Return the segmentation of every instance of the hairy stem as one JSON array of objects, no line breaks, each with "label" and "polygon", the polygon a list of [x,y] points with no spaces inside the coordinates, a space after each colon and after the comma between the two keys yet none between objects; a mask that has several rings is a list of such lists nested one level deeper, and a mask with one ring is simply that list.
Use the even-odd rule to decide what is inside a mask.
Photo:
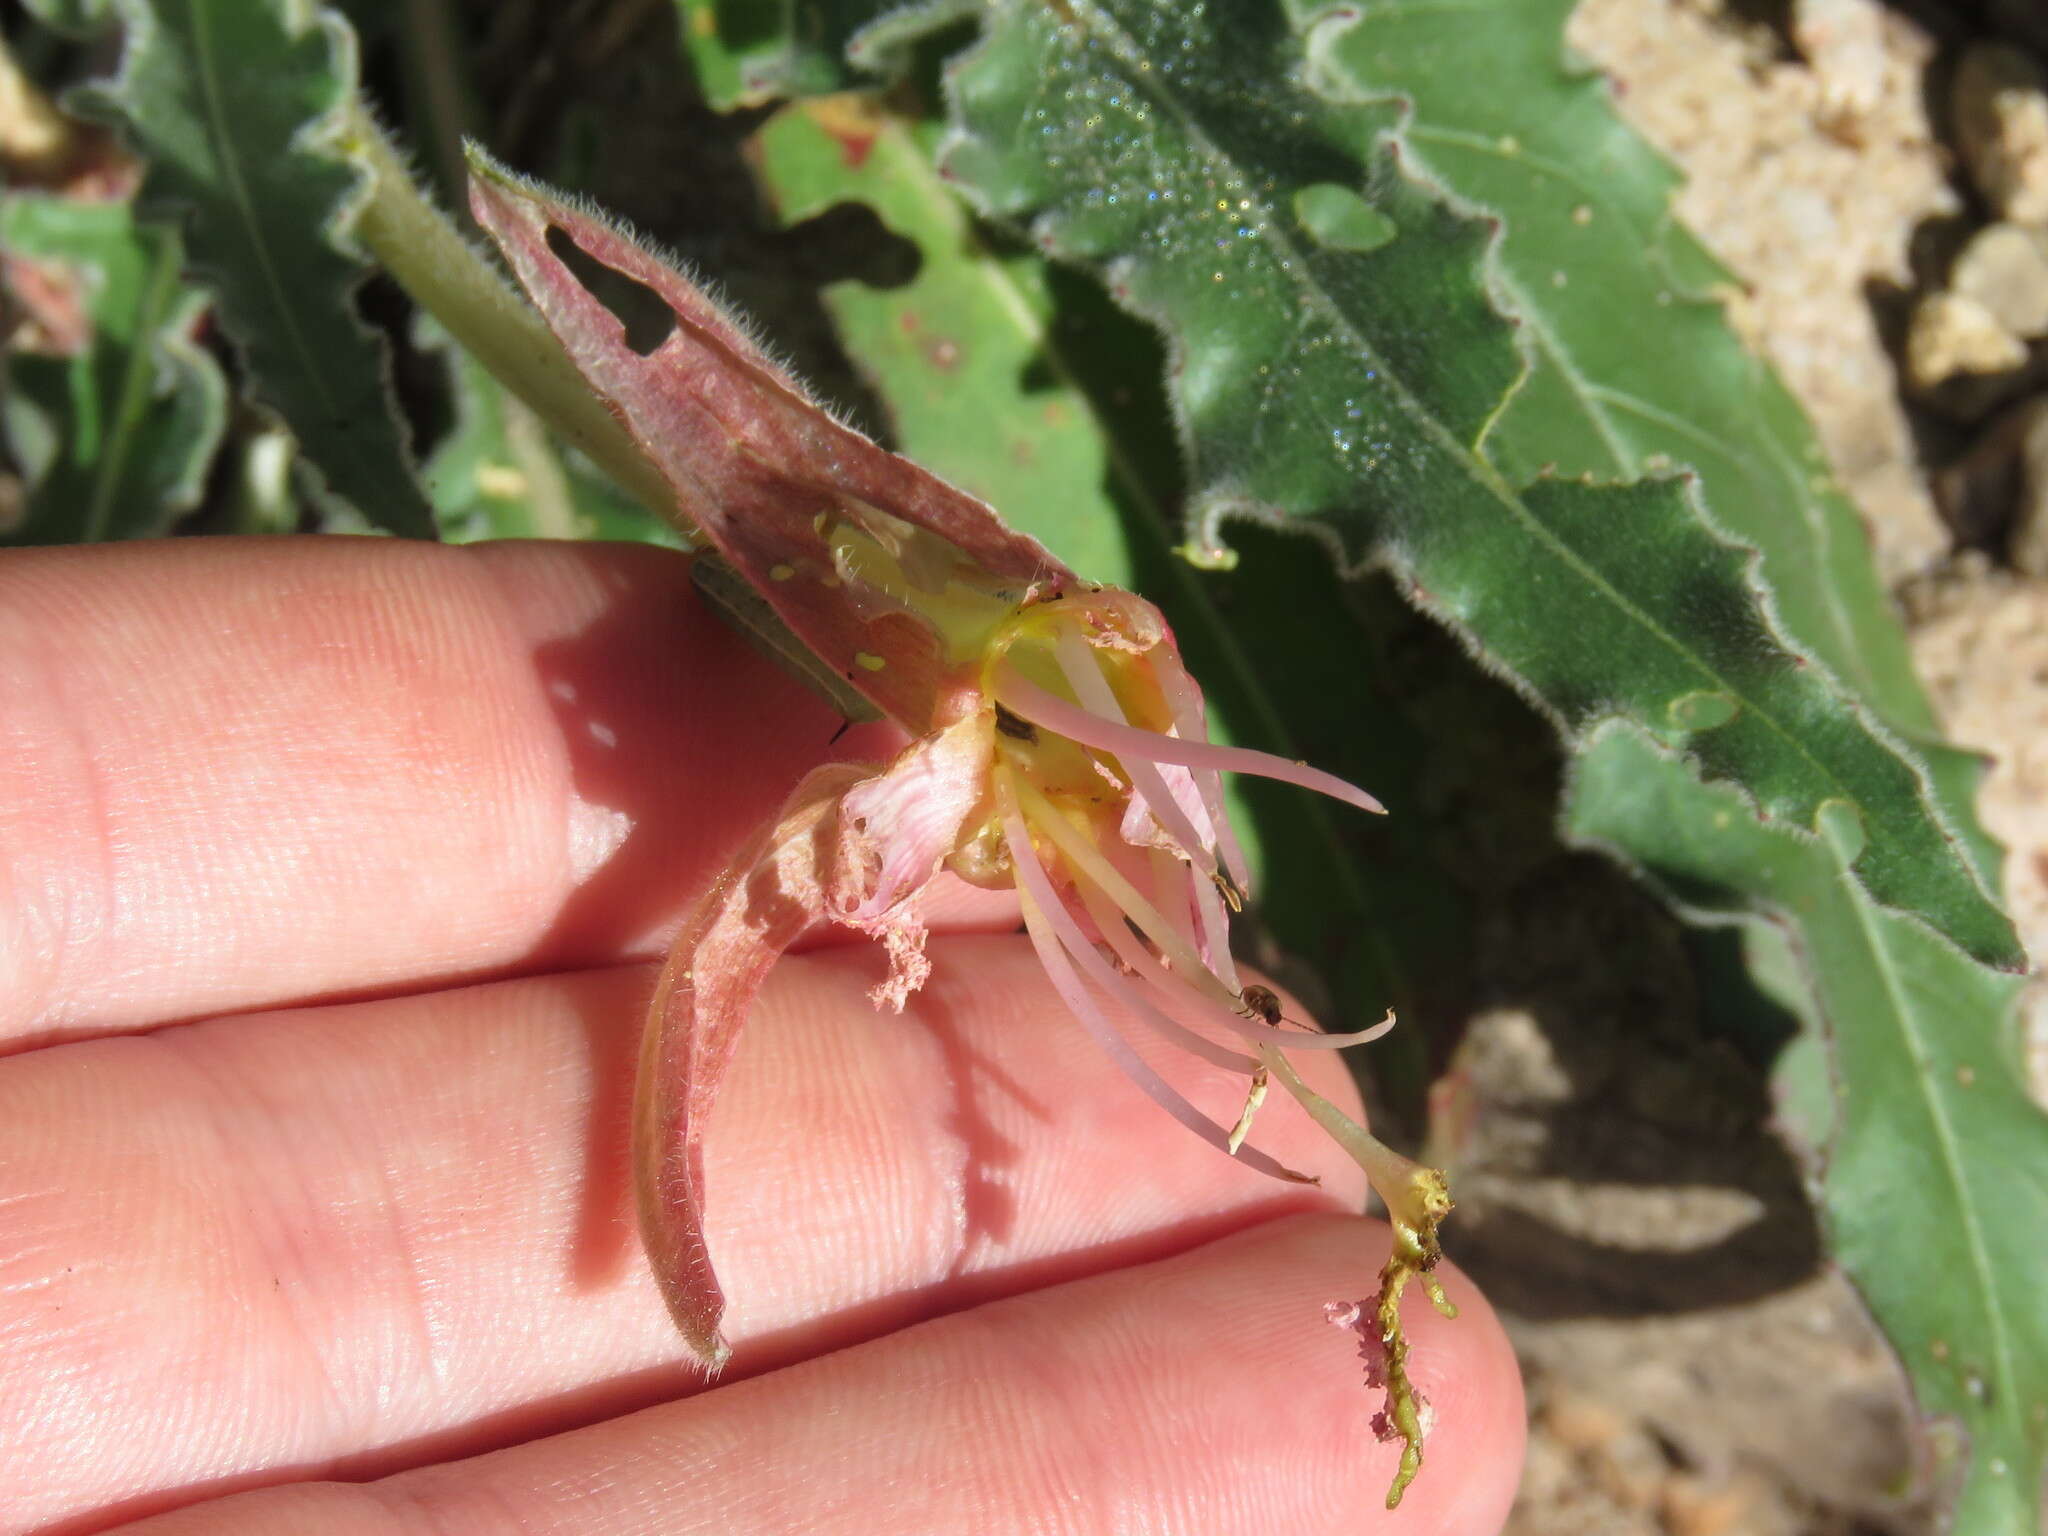
[{"label": "hairy stem", "polygon": [[500,273],[422,193],[381,129],[358,103],[343,146],[371,170],[371,192],[356,218],[355,233],[407,292],[501,383],[569,444],[583,452],[625,492],[664,517],[683,522],[671,492],[605,404],[591,390],[544,322]]}]

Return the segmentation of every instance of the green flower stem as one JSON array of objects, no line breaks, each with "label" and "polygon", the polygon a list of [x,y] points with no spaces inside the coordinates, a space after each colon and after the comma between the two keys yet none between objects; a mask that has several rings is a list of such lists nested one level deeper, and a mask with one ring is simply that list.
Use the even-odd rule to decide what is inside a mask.
[{"label": "green flower stem", "polygon": [[545,324],[502,275],[423,194],[379,127],[358,103],[340,147],[371,172],[369,196],[356,215],[355,232],[366,248],[418,302],[509,391],[644,506],[693,533],[662,479],[599,397],[594,395]]}]

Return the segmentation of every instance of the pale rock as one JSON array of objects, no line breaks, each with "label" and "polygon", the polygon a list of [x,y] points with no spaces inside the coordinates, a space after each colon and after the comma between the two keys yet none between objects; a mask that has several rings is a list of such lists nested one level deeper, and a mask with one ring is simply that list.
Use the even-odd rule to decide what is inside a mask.
[{"label": "pale rock", "polygon": [[2048,225],[2048,78],[2028,55],[2003,44],[1987,43],[1972,46],[1963,56],[1953,83],[1955,136],[1974,184],[2002,219],[2028,225]]},{"label": "pale rock", "polygon": [[[1869,521],[1879,570],[1888,584],[1908,577],[1946,556],[1948,541],[1919,468],[1920,456],[1900,395],[1898,368],[1871,310],[1870,293],[1918,287],[1908,250],[1909,231],[1960,210],[1948,154],[1928,120],[1923,79],[1939,48],[1926,29],[1890,6],[1868,0],[1862,10],[1804,5],[1791,19],[1841,33],[1825,40],[1810,31],[1799,62],[1784,61],[1781,40],[1770,28],[1740,25],[1721,0],[1580,0],[1567,27],[1568,42],[1619,79],[1618,108],[1687,174],[1671,209],[1745,285],[1730,317],[1745,340],[1776,365],[1815,423],[1835,487],[1855,502]],[[1881,71],[1831,54],[1840,39],[1859,35],[1874,16],[1885,58]],[[1829,232],[1816,244],[1818,221],[1782,197],[1795,189],[1826,200]],[[1878,93],[1870,109],[1849,119],[1827,104],[1874,84]]]},{"label": "pale rock", "polygon": [[1928,395],[1959,375],[1983,378],[2015,374],[2028,362],[2026,343],[2005,328],[1983,302],[1950,292],[1933,292],[1924,297],[1914,312],[1906,343],[1906,368],[1908,383],[1917,392]]},{"label": "pale rock", "polygon": [[1876,108],[1884,94],[1889,54],[1885,32],[1884,8],[1874,0],[1795,0],[1790,22],[1792,39],[1818,79],[1822,117],[1858,119]]},{"label": "pale rock", "polygon": [[2048,230],[2030,229],[2006,222],[1989,226],[1975,234],[1953,264],[1949,285],[1951,292],[1981,304],[2006,332],[2025,339],[2048,335]]}]

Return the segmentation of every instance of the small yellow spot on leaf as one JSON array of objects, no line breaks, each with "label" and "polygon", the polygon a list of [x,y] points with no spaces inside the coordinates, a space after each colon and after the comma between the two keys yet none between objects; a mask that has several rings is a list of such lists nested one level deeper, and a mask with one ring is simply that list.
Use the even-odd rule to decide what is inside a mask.
[{"label": "small yellow spot on leaf", "polygon": [[500,499],[515,500],[524,498],[529,493],[529,482],[524,474],[512,466],[483,462],[475,471],[476,488],[484,495]]}]

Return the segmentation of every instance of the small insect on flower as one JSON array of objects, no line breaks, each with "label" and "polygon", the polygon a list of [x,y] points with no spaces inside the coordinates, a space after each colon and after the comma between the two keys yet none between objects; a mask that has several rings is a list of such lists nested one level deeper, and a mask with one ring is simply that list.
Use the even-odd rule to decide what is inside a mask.
[{"label": "small insect on flower", "polygon": [[[1366,792],[1302,763],[1209,742],[1204,701],[1159,610],[1138,596],[1087,582],[976,501],[834,420],[697,286],[614,226],[472,155],[472,207],[583,374],[673,490],[676,516],[715,548],[735,580],[752,590],[750,628],[766,613],[789,633],[775,644],[902,727],[911,741],[891,762],[816,768],[692,910],[676,940],[649,1013],[636,1096],[636,1187],[643,1240],[667,1304],[692,1351],[713,1371],[727,1360],[723,1295],[704,1240],[704,1128],[751,1003],[780,953],[813,923],[829,919],[880,940],[891,962],[873,1001],[899,1010],[930,974],[920,901],[939,871],[1014,892],[1046,977],[1077,1020],[1142,1092],[1217,1150],[1278,1179],[1313,1183],[1246,1139],[1276,1078],[1359,1165],[1387,1204],[1396,1239],[1373,1314],[1385,1348],[1386,1417],[1406,1442],[1390,1505],[1417,1470],[1422,1443],[1420,1400],[1407,1376],[1398,1299],[1417,1274],[1442,1308],[1435,1227],[1451,1207],[1443,1175],[1396,1155],[1304,1083],[1283,1053],[1367,1043],[1393,1027],[1393,1016],[1350,1034],[1325,1034],[1285,1021],[1276,993],[1237,975],[1228,922],[1250,893],[1250,871],[1225,813],[1221,773],[1262,774],[1380,813]],[[1120,1012],[1205,1060],[1245,1076],[1245,1107],[1228,1129],[1190,1103],[1131,1048],[1113,1018]],[[554,254],[552,235],[657,293],[677,324],[651,353],[627,346],[620,324]]]}]

